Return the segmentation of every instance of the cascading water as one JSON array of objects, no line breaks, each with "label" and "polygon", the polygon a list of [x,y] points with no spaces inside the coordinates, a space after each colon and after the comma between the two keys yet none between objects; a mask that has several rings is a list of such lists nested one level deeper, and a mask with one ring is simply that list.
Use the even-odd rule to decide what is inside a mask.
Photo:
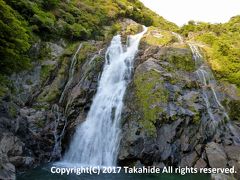
[{"label": "cascading water", "polygon": [[[92,65],[93,65],[93,63],[98,56],[99,58],[103,49],[100,49],[97,54],[94,54],[90,60],[85,62],[82,67],[81,69],[83,73],[81,76],[81,78],[77,85],[79,87],[81,87],[83,83],[86,79],[88,75],[89,71],[90,70]],[[69,95],[67,103],[65,107],[65,114],[67,114],[69,106],[72,102],[74,99],[74,97],[70,96]]]},{"label": "cascading water", "polygon": [[215,90],[214,87],[216,87],[216,82],[214,77],[209,67],[206,64],[205,66],[203,58],[201,55],[196,45],[190,44],[189,45],[193,54],[193,58],[194,58],[197,69],[196,73],[200,82],[200,84],[202,87],[202,92],[203,98],[205,102],[207,111],[211,120],[207,123],[213,127],[211,128],[216,128],[217,125],[224,122],[229,119],[224,107],[223,106],[220,102],[217,95]]},{"label": "cascading water", "polygon": [[82,46],[82,42],[78,47],[78,48],[71,60],[71,66],[70,64],[68,79],[67,84],[66,84],[62,93],[59,100],[59,104],[60,102],[61,104],[64,99],[66,92],[71,84],[72,82],[75,69],[74,70],[77,60],[77,58],[76,57],[80,50]]},{"label": "cascading water", "polygon": [[[54,145],[50,161],[53,158],[57,158],[61,157],[62,146],[61,144],[63,136],[64,135],[67,124],[67,120],[62,114],[60,111],[59,106],[57,104],[53,104],[52,108],[52,112],[55,116],[54,121],[55,119],[54,126],[54,133],[53,131],[54,139]],[[60,132],[59,133],[59,128],[60,130]],[[61,128],[59,127],[63,127]]]},{"label": "cascading water", "polygon": [[203,124],[206,123],[205,127],[211,128],[210,129],[210,131],[214,131],[219,124],[221,124],[225,123],[225,131],[229,131],[232,135],[232,139],[234,143],[239,145],[240,143],[240,135],[238,131],[236,130],[235,125],[231,122],[229,117],[224,107],[221,103],[214,88],[216,87],[216,81],[213,75],[211,70],[204,62],[204,60],[199,51],[197,46],[193,44],[189,44],[190,47],[193,54],[193,58],[194,58],[197,69],[196,73],[200,82],[200,84],[202,87],[202,93],[204,101],[205,101],[207,112],[211,120],[207,122],[203,122]]},{"label": "cascading water", "polygon": [[129,43],[125,50],[123,49],[120,35],[115,36],[112,40],[110,45],[106,52],[104,68],[100,79],[98,88],[85,122],[84,122],[77,128],[69,149],[65,155],[62,162],[65,163],[77,163],[88,166],[100,165],[101,166],[112,166],[116,164],[121,129],[120,128],[120,120],[122,111],[124,94],[126,90],[127,85],[130,80],[135,55],[138,49],[139,43],[142,37],[147,30],[145,26],[143,32],[129,37]]},{"label": "cascading water", "polygon": [[184,42],[183,38],[180,34],[173,32],[171,33],[178,39],[179,43],[183,44]]},{"label": "cascading water", "polygon": [[[61,143],[63,135],[64,135],[65,129],[67,125],[67,119],[64,117],[62,115],[59,110],[59,106],[56,104],[55,103],[52,107],[52,113],[55,114],[55,125],[53,134],[54,136],[54,140],[55,142],[51,157],[51,158],[60,157],[61,157]],[[74,73],[75,71],[75,67],[77,60],[77,58],[76,57],[80,50],[82,46],[82,42],[78,47],[77,50],[71,59],[71,63],[69,69],[68,76],[68,80],[63,90],[59,100],[59,104],[61,104],[63,101],[67,91],[72,82]],[[61,120],[65,121],[61,132],[60,131],[60,135],[58,132],[59,125]]]}]

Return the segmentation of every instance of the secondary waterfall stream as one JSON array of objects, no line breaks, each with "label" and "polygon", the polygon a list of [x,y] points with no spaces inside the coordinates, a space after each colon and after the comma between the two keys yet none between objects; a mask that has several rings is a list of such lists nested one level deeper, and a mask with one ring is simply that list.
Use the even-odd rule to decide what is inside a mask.
[{"label": "secondary waterfall stream", "polygon": [[120,122],[123,104],[123,98],[129,81],[130,81],[134,58],[138,50],[140,40],[147,30],[144,26],[141,33],[135,35],[129,36],[128,40],[127,47],[123,48],[120,35],[114,36],[106,52],[104,69],[101,76],[96,94],[94,98],[86,119],[82,124],[78,126],[75,133],[69,148],[64,157],[62,163],[77,163],[88,166],[90,165],[111,166],[116,165],[117,156],[120,139]]},{"label": "secondary waterfall stream", "polygon": [[225,124],[225,128],[230,132],[231,132],[233,141],[236,144],[240,144],[240,136],[239,132],[235,129],[235,127],[231,122],[229,117],[224,107],[221,103],[215,90],[216,85],[217,87],[216,81],[213,74],[211,70],[208,66],[209,65],[205,64],[204,59],[200,53],[198,48],[197,46],[193,44],[189,44],[191,50],[193,54],[193,57],[195,61],[196,67],[197,68],[196,73],[200,82],[200,84],[202,87],[202,95],[206,105],[206,109],[209,116],[208,122],[203,122],[204,125],[205,123],[205,128],[210,128],[210,131],[214,132],[220,124]]},{"label": "secondary waterfall stream", "polygon": [[204,60],[202,56],[199,51],[197,46],[193,44],[189,44],[191,50],[193,54],[193,58],[194,58],[197,70],[196,73],[200,82],[200,84],[202,88],[202,92],[203,98],[205,102],[207,111],[210,118],[210,121],[206,122],[204,122],[210,126],[213,130],[221,123],[223,123],[229,120],[228,114],[226,113],[225,109],[219,100],[215,90],[216,85],[216,81],[210,69],[204,62]]},{"label": "secondary waterfall stream", "polygon": [[73,74],[74,76],[75,69],[74,69],[77,62],[77,58],[76,57],[82,47],[82,42],[78,47],[77,51],[76,51],[71,60],[71,62],[68,74],[68,80],[64,88],[64,90],[63,90],[59,100],[59,103],[62,103],[66,94],[66,92],[71,84],[73,79]]}]

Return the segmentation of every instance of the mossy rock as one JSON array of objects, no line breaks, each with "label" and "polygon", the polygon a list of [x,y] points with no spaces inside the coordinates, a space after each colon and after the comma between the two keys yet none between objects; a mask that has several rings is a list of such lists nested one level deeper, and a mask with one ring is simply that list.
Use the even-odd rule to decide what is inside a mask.
[{"label": "mossy rock", "polygon": [[40,78],[41,82],[45,82],[50,76],[51,72],[55,69],[55,65],[50,64],[48,65],[42,65],[41,67]]},{"label": "mossy rock", "polygon": [[142,31],[143,30],[142,25],[135,23],[128,25],[126,29],[126,35],[133,35],[138,33]]},{"label": "mossy rock", "polygon": [[169,62],[172,66],[169,66],[169,67],[168,71],[172,71],[179,70],[188,72],[192,72],[196,70],[195,63],[192,57],[192,54],[190,50],[189,49],[175,48],[171,47],[167,47],[162,51],[164,51],[160,57],[160,60],[165,60]]},{"label": "mossy rock", "polygon": [[97,48],[91,43],[87,42],[83,42],[82,45],[82,47],[79,52],[77,56],[77,63],[76,67],[78,68],[81,64],[82,66],[83,61],[84,63],[86,59],[87,60],[90,56],[91,55],[97,51]]},{"label": "mossy rock", "polygon": [[62,56],[60,62],[61,60],[61,64],[60,67],[57,72],[55,79],[53,81],[49,86],[45,87],[43,92],[38,96],[37,101],[38,102],[52,102],[56,100],[60,95],[61,93],[61,89],[64,83],[63,83],[65,78],[67,75],[68,70],[68,66],[69,58],[65,56],[66,57]]},{"label": "mossy rock", "polygon": [[77,48],[79,45],[79,41],[78,43],[74,43],[68,44],[68,45],[65,49],[63,55],[64,56],[72,56],[74,52],[74,50],[75,52]]},{"label": "mossy rock", "polygon": [[12,92],[10,93],[15,92],[16,89],[13,87],[13,83],[11,82],[7,76],[3,75],[0,74],[0,103],[2,99],[7,93]]},{"label": "mossy rock", "polygon": [[157,46],[164,46],[170,44],[174,42],[177,42],[177,40],[176,38],[171,32],[162,30],[154,27],[149,27],[148,31],[143,38],[143,41],[150,45]]},{"label": "mossy rock", "polygon": [[239,121],[240,123],[240,100],[232,100],[234,101],[230,101],[229,106],[230,110],[229,115],[231,120],[235,121]]},{"label": "mossy rock", "polygon": [[169,95],[167,90],[164,86],[164,84],[160,73],[152,69],[152,70],[145,72],[135,74],[134,80],[134,84],[136,89],[136,97],[138,106],[139,106],[143,113],[143,117],[140,121],[140,123],[148,133],[151,136],[156,136],[156,131],[155,124],[158,118],[159,118],[159,114],[163,112],[163,111],[162,107],[158,104],[163,104],[167,103],[168,99],[168,95]]},{"label": "mossy rock", "polygon": [[8,113],[12,118],[16,118],[17,116],[18,111],[16,105],[12,103],[10,103],[8,107]]},{"label": "mossy rock", "polygon": [[42,42],[40,45],[39,53],[38,58],[38,60],[43,61],[43,60],[51,58],[51,49],[47,43],[46,42]]}]

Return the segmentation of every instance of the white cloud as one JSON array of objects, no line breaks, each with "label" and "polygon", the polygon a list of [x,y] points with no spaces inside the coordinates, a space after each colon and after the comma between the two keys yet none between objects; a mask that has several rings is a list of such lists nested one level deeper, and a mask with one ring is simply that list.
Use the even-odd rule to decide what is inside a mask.
[{"label": "white cloud", "polygon": [[182,25],[186,23],[190,20],[209,22],[214,23],[227,22],[231,17],[236,15],[240,15],[240,0],[139,0],[141,1],[148,7],[162,16],[168,20],[173,22],[179,25]]}]

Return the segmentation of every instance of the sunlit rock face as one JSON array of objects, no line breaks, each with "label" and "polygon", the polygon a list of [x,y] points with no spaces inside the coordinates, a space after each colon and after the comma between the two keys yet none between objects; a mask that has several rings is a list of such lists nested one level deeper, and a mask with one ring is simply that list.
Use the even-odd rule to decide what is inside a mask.
[{"label": "sunlit rock face", "polygon": [[[224,101],[237,101],[238,97],[235,93],[226,93],[226,91],[221,91],[222,85],[216,81],[202,54],[197,45],[193,47],[187,43],[177,34],[149,28],[140,46],[139,52],[135,62],[135,67],[133,79],[128,88],[125,98],[125,105],[123,115],[123,136],[121,142],[119,156],[119,163],[122,165],[129,165],[141,163],[145,165],[165,165],[197,167],[230,167],[232,162],[239,162],[232,157],[230,161],[227,154],[228,148],[239,149],[239,128],[236,122],[229,118],[229,107],[224,106]],[[228,86],[229,91],[233,92],[231,86]]]}]

